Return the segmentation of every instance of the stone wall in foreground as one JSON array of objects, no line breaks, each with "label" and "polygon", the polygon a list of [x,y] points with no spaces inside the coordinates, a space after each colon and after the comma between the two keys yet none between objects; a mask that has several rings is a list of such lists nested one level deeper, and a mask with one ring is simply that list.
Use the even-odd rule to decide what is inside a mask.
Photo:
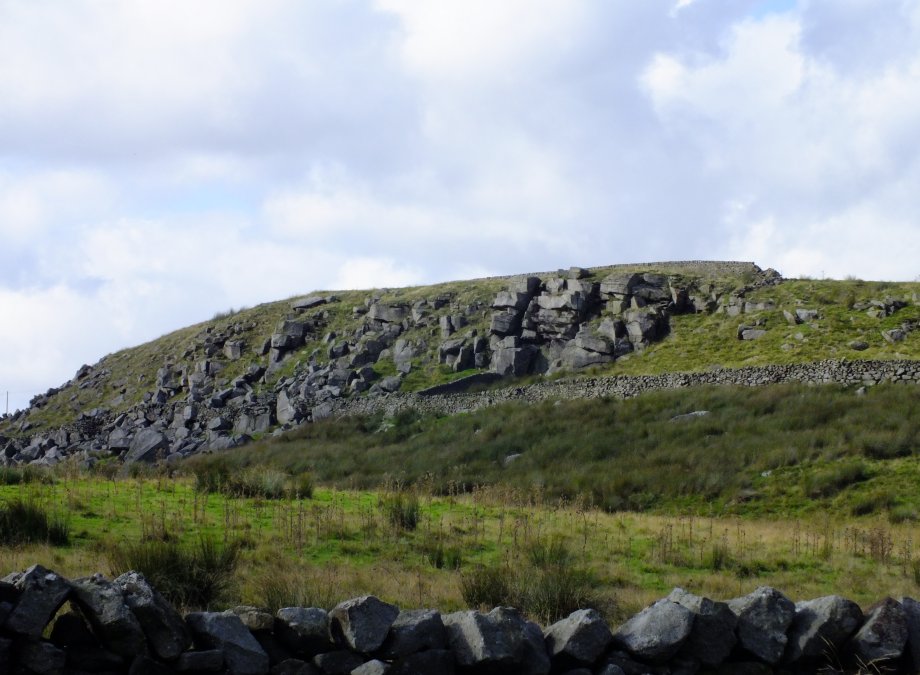
[{"label": "stone wall in foreground", "polygon": [[582,609],[544,628],[510,608],[442,614],[435,610],[401,610],[370,595],[348,600],[331,609],[290,607],[272,614],[253,607],[239,607],[223,612],[195,612],[180,616],[140,574],[132,571],[110,581],[99,575],[70,581],[38,565],[0,580],[0,673],[47,675],[89,673],[155,675],[177,673],[229,673],[239,675],[361,675],[528,674],[610,675],[635,674],[872,672],[915,673],[920,669],[920,603],[909,598],[885,599],[865,610],[838,595],[795,604],[774,588],[764,587],[727,602],[714,601],[677,589],[614,629],[593,609]]},{"label": "stone wall in foreground", "polygon": [[545,401],[611,397],[629,398],[649,391],[711,385],[758,386],[783,383],[836,384],[851,386],[872,386],[886,382],[920,382],[920,361],[863,361],[827,360],[808,364],[773,365],[732,369],[717,369],[695,373],[672,373],[644,376],[619,376],[553,380],[474,393],[427,394],[422,393],[395,393],[382,397],[354,398],[331,404],[314,411],[314,418],[383,413],[390,415],[409,408],[425,413],[452,414],[471,411],[498,404],[514,401],[533,403]]}]

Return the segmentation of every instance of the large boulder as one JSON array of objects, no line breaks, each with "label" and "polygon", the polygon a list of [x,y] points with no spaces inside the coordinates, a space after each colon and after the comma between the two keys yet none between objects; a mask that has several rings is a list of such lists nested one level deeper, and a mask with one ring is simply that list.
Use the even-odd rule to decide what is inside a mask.
[{"label": "large boulder", "polygon": [[163,456],[169,447],[169,442],[166,436],[159,430],[153,427],[149,427],[139,431],[134,437],[124,458],[125,464],[140,462],[152,463]]},{"label": "large boulder", "polygon": [[523,347],[505,348],[505,347],[497,349],[493,354],[491,360],[491,370],[494,372],[504,376],[520,376],[528,373],[536,351],[533,347],[528,345]]},{"label": "large boulder", "polygon": [[845,642],[861,625],[863,618],[862,612],[857,604],[840,596],[833,595],[796,603],[796,613],[787,633],[788,637],[785,660],[790,663],[805,659],[816,659],[826,656],[829,651],[837,652]]},{"label": "large boulder", "polygon": [[186,621],[194,636],[196,643],[206,648],[222,650],[227,671],[234,675],[263,675],[269,670],[269,657],[237,615],[218,612],[194,612],[186,615]]},{"label": "large boulder", "polygon": [[595,662],[603,653],[611,641],[612,637],[609,627],[599,613],[592,609],[581,609],[572,613],[567,617],[549,626],[544,633],[546,648],[552,660],[580,664],[590,664]]},{"label": "large boulder", "polygon": [[181,616],[147,580],[142,573],[131,571],[116,577],[112,583],[120,589],[125,602],[137,618],[154,655],[166,661],[171,661],[176,658],[192,644],[192,638]]},{"label": "large boulder", "polygon": [[669,594],[668,599],[679,604],[694,613],[695,617],[690,635],[679,653],[698,660],[704,665],[712,667],[720,665],[730,654],[736,643],[735,630],[738,620],[726,603],[714,601],[688,592],[680,588],[676,588]]},{"label": "large boulder", "polygon": [[354,651],[368,653],[378,650],[382,645],[399,613],[399,609],[395,606],[384,602],[373,596],[363,596],[340,603],[330,613],[330,622],[333,635]]},{"label": "large boulder", "polygon": [[786,632],[795,615],[795,604],[776,589],[768,587],[759,587],[750,594],[729,601],[728,606],[738,618],[737,635],[740,646],[756,657],[771,665],[778,663],[783,656],[788,640]]},{"label": "large boulder", "polygon": [[120,587],[97,574],[91,577],[78,579],[71,582],[75,601],[90,622],[95,632],[109,650],[123,657],[132,657],[147,653],[147,643],[144,632],[137,618],[126,603]]},{"label": "large boulder", "polygon": [[908,637],[908,616],[901,604],[890,597],[872,606],[867,612],[864,624],[853,637],[850,643],[855,655],[865,663],[877,663],[900,658],[904,651]]},{"label": "large boulder", "polygon": [[71,586],[67,580],[40,565],[33,565],[23,572],[9,575],[2,580],[13,585],[19,594],[15,607],[7,617],[4,626],[8,631],[34,639],[38,639],[50,621],[71,594]]},{"label": "large boulder", "polygon": [[613,643],[638,659],[652,663],[665,663],[675,655],[691,634],[695,613],[682,605],[667,599],[663,599],[646,608],[631,618],[613,634]]}]

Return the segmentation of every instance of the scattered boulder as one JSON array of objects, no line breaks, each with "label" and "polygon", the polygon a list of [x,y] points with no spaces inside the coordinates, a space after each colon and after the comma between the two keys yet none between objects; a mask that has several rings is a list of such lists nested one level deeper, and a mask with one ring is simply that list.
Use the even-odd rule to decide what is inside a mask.
[{"label": "scattered boulder", "polygon": [[138,432],[134,437],[124,458],[125,464],[140,462],[150,463],[162,458],[169,446],[169,441],[162,432],[152,427],[148,427]]},{"label": "scattered boulder", "polygon": [[506,608],[496,608],[487,614],[476,611],[465,611],[444,615],[443,622],[446,629],[449,645],[455,656],[457,664],[463,668],[511,669],[523,662],[524,652],[523,619],[517,610]]}]

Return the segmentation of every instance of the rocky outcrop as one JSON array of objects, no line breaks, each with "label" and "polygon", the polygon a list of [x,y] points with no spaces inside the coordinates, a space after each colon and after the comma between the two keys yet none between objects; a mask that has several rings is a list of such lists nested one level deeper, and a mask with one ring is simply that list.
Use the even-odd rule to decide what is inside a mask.
[{"label": "rocky outcrop", "polygon": [[[761,313],[778,310],[774,300],[751,299],[750,291],[781,282],[779,275],[750,263],[692,262],[647,265],[680,272],[667,275],[633,266],[613,266],[602,271],[573,268],[548,274],[508,277],[490,302],[453,291],[434,292],[428,297],[399,300],[400,292],[369,294],[343,324],[341,300],[331,295],[311,295],[285,303],[286,314],[264,335],[254,321],[203,327],[182,354],[171,354],[132,390],[121,380],[113,382],[108,357],[95,366],[83,366],[68,384],[33,399],[31,412],[60,401],[62,389],[118,390],[110,405],[81,410],[75,420],[57,429],[38,428],[39,421],[27,411],[0,419],[0,465],[53,465],[72,457],[88,465],[113,456],[126,463],[174,462],[195,454],[233,448],[260,437],[332,416],[385,412],[411,407],[444,413],[459,412],[510,400],[634,395],[651,389],[711,384],[761,384],[790,381],[861,383],[915,378],[911,362],[849,364],[840,362],[628,378],[601,378],[548,382],[473,395],[464,394],[465,387],[496,386],[499,378],[537,373],[566,372],[609,363],[643,350],[669,334],[671,317],[683,312],[722,312],[746,316],[737,337],[750,341],[765,339],[772,329]],[[418,369],[470,374],[456,381],[415,394],[404,392],[407,375],[412,382]],[[820,312],[805,305],[784,310],[790,323],[822,321]],[[917,328],[914,321],[883,331],[882,337],[896,345]],[[886,298],[866,307],[894,314],[907,302]],[[147,387],[137,403],[125,408],[125,397]],[[850,342],[853,352],[870,347],[865,340]]]},{"label": "rocky outcrop", "polygon": [[[254,607],[238,607],[225,611],[192,612],[181,618],[138,573],[130,572],[111,582],[99,575],[71,582],[37,565],[0,583],[0,672],[52,675],[66,673],[226,673],[242,675],[309,673],[316,675],[440,674],[444,673],[544,675],[551,673],[769,673],[858,672],[869,663],[875,672],[914,673],[920,646],[915,620],[918,603],[910,598],[883,600],[863,614],[857,605],[836,595],[792,604],[781,592],[765,587],[724,604],[677,589],[612,630],[598,612],[583,608],[543,629],[514,608],[499,607],[487,612],[468,610],[443,615],[435,609],[402,611],[370,595],[345,601],[328,613],[322,608],[289,607],[272,614]],[[72,611],[57,611],[69,603]]]}]

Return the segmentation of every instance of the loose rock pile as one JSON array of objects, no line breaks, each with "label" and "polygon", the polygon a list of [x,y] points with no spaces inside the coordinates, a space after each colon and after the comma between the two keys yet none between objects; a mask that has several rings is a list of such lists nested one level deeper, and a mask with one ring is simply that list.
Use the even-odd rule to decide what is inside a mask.
[{"label": "loose rock pile", "polygon": [[151,675],[179,673],[227,673],[235,675],[437,675],[453,673],[543,675],[554,673],[611,675],[720,673],[917,672],[920,667],[920,601],[887,598],[863,612],[855,603],[834,595],[795,604],[774,588],[763,587],[726,603],[699,597],[679,588],[612,630],[593,609],[581,609],[543,629],[515,609],[500,607],[487,612],[461,611],[443,615],[435,610],[401,610],[372,596],[350,599],[332,609],[289,607],[272,614],[246,605],[223,612],[192,612],[183,617],[136,571],[110,581],[99,575],[70,581],[38,565],[0,580],[0,672],[45,675],[96,673]]}]

